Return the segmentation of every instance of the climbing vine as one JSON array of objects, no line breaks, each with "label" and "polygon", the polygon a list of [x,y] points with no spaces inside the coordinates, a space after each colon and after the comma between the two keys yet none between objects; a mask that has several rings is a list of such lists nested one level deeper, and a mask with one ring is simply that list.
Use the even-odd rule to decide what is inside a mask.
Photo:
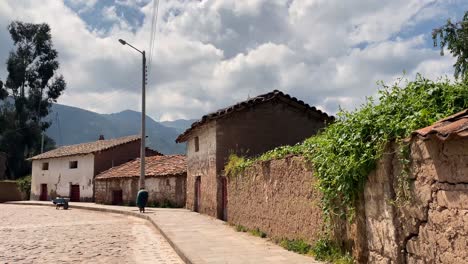
[{"label": "climbing vine", "polygon": [[308,139],[297,145],[279,147],[254,158],[248,158],[232,155],[226,167],[226,173],[231,175],[240,173],[256,161],[263,161],[281,158],[291,154],[302,155],[313,164],[315,177],[319,180],[316,187],[322,192],[322,208],[325,216],[352,216],[354,212],[355,201],[362,190],[369,174],[376,166],[377,161],[381,158],[389,142],[394,142],[400,146],[398,156],[403,165],[402,176],[398,179],[399,189],[396,200],[404,200],[409,191],[409,185],[405,175],[409,173],[409,147],[404,145],[403,139],[407,137],[415,130],[430,125],[438,120],[462,110],[468,107],[468,82],[453,82],[447,79],[432,81],[418,75],[414,81],[400,80],[391,86],[380,82],[381,88],[376,99],[369,97],[364,104],[354,111],[340,110],[334,123],[330,125],[319,134]]}]

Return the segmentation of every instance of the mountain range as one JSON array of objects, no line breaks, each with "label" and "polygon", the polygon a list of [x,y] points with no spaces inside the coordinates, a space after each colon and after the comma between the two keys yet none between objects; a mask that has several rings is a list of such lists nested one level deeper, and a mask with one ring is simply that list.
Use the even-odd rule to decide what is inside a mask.
[{"label": "mountain range", "polygon": [[[102,135],[107,139],[131,135],[139,134],[141,125],[141,113],[130,110],[109,114],[101,114],[75,107],[58,104],[54,104],[51,108],[50,114],[45,118],[51,122],[51,126],[46,130],[46,134],[54,140],[57,146],[76,144],[98,140],[99,136]],[[147,146],[164,154],[185,154],[185,144],[179,144],[175,143],[176,137],[192,124],[196,120],[181,120],[158,122],[154,120],[150,117],[146,116],[146,126]]]}]

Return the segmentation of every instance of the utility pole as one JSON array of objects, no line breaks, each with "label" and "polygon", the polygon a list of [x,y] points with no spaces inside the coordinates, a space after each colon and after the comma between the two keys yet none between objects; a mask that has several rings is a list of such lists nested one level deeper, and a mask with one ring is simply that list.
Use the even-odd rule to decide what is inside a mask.
[{"label": "utility pole", "polygon": [[140,174],[139,185],[140,189],[145,187],[145,120],[146,116],[145,103],[145,97],[146,75],[146,60],[145,51],[142,51],[142,110],[141,131],[141,142],[140,157],[141,161],[140,168]]},{"label": "utility pole", "polygon": [[146,61],[145,50],[141,51],[125,41],[126,40],[119,39],[118,41],[123,45],[127,45],[142,54],[142,105],[141,128],[141,137],[140,160],[140,172],[139,185],[139,189],[145,188],[145,148],[146,150],[145,143],[145,119],[146,115],[145,104],[145,98],[146,76]]}]

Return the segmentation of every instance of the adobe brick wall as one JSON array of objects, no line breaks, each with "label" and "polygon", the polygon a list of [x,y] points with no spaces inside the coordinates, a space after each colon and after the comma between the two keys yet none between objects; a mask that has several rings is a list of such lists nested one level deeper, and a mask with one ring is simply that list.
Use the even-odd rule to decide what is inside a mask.
[{"label": "adobe brick wall", "polygon": [[6,170],[7,154],[4,152],[0,152],[0,180],[6,179]]},{"label": "adobe brick wall", "polygon": [[396,180],[401,170],[401,166],[397,158],[392,154],[386,156],[380,161],[376,170],[370,176],[365,188],[364,197],[365,216],[366,220],[363,234],[368,240],[368,263],[468,263],[468,139],[454,139],[443,141],[434,138],[423,140],[416,138],[411,145],[410,195],[412,198],[406,206],[396,207],[389,203],[395,196],[397,185]]},{"label": "adobe brick wall", "polygon": [[15,201],[22,200],[22,195],[15,181],[0,181],[0,203],[2,202],[11,201]]},{"label": "adobe brick wall", "polygon": [[323,223],[322,212],[319,206],[320,196],[319,192],[313,188],[315,181],[312,171],[306,165],[303,157],[288,157],[287,158],[268,162],[261,162],[246,170],[244,174],[228,178],[228,205],[227,218],[229,223],[242,225],[250,229],[259,229],[274,238],[303,239],[311,243],[315,242],[322,231]]},{"label": "adobe brick wall", "polygon": [[[286,145],[293,145],[317,133],[319,129],[323,128],[326,124],[318,113],[308,113],[290,106],[284,103],[272,101],[244,111],[232,113],[228,117],[217,120],[217,130],[216,159],[217,175],[221,175],[220,174],[228,160],[229,154],[234,153],[244,156],[256,156],[261,154],[276,147]],[[218,217],[222,216],[222,186],[218,178],[217,199],[217,205]]]},{"label": "adobe brick wall", "polygon": [[[167,200],[177,207],[184,207],[186,202],[186,174],[175,176],[149,177],[146,177],[145,182],[145,186],[149,193],[149,202],[157,202],[160,204]],[[99,179],[95,181],[96,187],[96,203],[111,204],[112,202],[112,192],[115,190],[122,190],[124,203],[135,202],[138,190],[138,177],[134,177],[130,178]]]},{"label": "adobe brick wall", "polygon": [[[394,202],[398,188],[398,179],[402,167],[396,154],[395,147],[391,146],[369,176],[363,192],[357,204],[355,220],[352,224],[336,221],[335,233],[344,246],[349,248],[359,263],[468,263],[468,139],[452,139],[445,141],[435,139],[423,140],[416,138],[411,143],[410,201],[402,206],[395,206]],[[301,238],[313,243],[320,233],[323,223],[319,204],[321,195],[313,190],[314,179],[313,174],[301,157],[288,157],[288,158],[255,164],[252,168],[247,169],[243,175],[229,179],[228,186],[228,222],[245,226],[251,229],[258,228],[272,237]]]},{"label": "adobe brick wall", "polygon": [[131,142],[114,147],[94,154],[94,176],[95,176],[104,171],[110,168],[117,166],[134,159],[140,157],[140,139],[135,141]]},{"label": "adobe brick wall", "polygon": [[[195,130],[192,137],[187,141],[187,197],[186,208],[194,211],[195,201],[195,180],[198,175],[201,179],[201,199],[199,207],[199,212],[205,214],[215,217],[217,216],[217,191],[218,185],[217,178],[216,155],[216,121],[215,121],[200,127]],[[199,151],[195,153],[194,139],[195,135],[199,137]]]}]

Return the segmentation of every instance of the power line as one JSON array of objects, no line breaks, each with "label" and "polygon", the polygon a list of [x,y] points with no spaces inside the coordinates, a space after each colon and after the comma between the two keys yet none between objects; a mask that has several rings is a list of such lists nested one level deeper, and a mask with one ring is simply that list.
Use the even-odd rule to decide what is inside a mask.
[{"label": "power line", "polygon": [[150,39],[149,50],[149,60],[148,67],[150,72],[152,64],[152,60],[154,53],[154,49],[157,30],[157,25],[159,9],[159,0],[153,0],[152,20],[151,25]]}]

